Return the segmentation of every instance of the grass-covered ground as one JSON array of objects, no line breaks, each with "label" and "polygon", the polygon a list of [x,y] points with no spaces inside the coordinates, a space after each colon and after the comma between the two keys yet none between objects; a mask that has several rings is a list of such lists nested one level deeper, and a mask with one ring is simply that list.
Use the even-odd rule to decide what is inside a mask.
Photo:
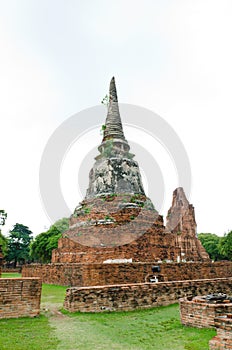
[{"label": "grass-covered ground", "polygon": [[57,349],[59,342],[54,330],[50,324],[49,320],[46,316],[42,315],[40,317],[32,319],[27,318],[0,320],[0,350],[40,350],[44,349],[49,350]]},{"label": "grass-covered ground", "polygon": [[2,273],[2,278],[16,278],[21,277],[21,274],[19,273]]},{"label": "grass-covered ground", "polygon": [[208,350],[208,341],[217,333],[213,330],[203,329],[198,329],[182,326],[180,321],[178,304],[165,307],[154,308],[149,310],[142,310],[130,312],[119,312],[96,314],[83,314],[79,313],[71,314],[64,311],[60,312],[58,310],[62,308],[62,305],[66,288],[61,286],[43,285],[41,305],[41,316],[33,319],[28,318],[0,320],[0,349],[3,350],[35,350],[49,349],[66,350],[109,350],[113,349],[122,350],[141,350],[145,349],[164,350]]}]

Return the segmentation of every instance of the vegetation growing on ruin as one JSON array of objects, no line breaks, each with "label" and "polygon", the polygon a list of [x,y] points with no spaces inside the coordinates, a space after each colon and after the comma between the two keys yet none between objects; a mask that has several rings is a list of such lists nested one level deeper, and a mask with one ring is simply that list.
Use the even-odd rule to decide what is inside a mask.
[{"label": "vegetation growing on ruin", "polygon": [[101,196],[103,202],[104,201],[108,201],[106,202],[112,201],[116,198],[114,197],[117,197],[117,194],[115,193],[109,193],[109,194]]},{"label": "vegetation growing on ruin", "polygon": [[107,140],[104,147],[104,151],[103,151],[102,155],[106,158],[113,156],[113,141],[111,140]]},{"label": "vegetation growing on ruin", "polygon": [[101,103],[106,106],[108,106],[109,102],[109,96],[107,93],[102,100]]}]

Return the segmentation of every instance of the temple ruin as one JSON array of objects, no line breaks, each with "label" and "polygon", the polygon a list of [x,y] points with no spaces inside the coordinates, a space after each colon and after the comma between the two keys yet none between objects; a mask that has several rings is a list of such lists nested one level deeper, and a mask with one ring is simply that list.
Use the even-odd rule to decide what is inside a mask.
[{"label": "temple ruin", "polygon": [[209,258],[196,235],[196,225],[194,207],[188,201],[182,188],[178,188],[174,191],[172,205],[168,212],[166,228],[164,227],[163,218],[157,211],[152,202],[145,194],[138,163],[134,159],[134,154],[130,153],[130,147],[124,135],[119,109],[115,80],[113,77],[110,83],[107,117],[103,129],[103,140],[98,148],[99,152],[89,175],[89,185],[85,198],[75,209],[70,218],[70,229],[64,233],[52,255],[52,263],[102,263],[112,261],[138,262],[171,261],[175,262],[186,261],[208,261]]},{"label": "temple ruin", "polygon": [[102,128],[103,132],[103,140],[98,148],[99,152],[89,176],[89,185],[84,199],[75,209],[70,218],[69,228],[58,241],[58,248],[53,250],[52,263],[48,264],[32,264],[23,266],[22,277],[38,277],[45,283],[56,284],[68,286],[64,303],[64,308],[71,312],[86,312],[122,311],[166,305],[178,302],[179,298],[192,298],[198,295],[213,293],[230,293],[232,282],[232,262],[228,261],[211,262],[208,255],[197,238],[194,208],[187,200],[183,188],[179,187],[174,191],[172,204],[168,212],[165,227],[163,222],[163,218],[156,210],[153,203],[145,194],[138,164],[135,160],[124,134],[119,109],[114,77],[110,84],[108,110],[105,124]]}]

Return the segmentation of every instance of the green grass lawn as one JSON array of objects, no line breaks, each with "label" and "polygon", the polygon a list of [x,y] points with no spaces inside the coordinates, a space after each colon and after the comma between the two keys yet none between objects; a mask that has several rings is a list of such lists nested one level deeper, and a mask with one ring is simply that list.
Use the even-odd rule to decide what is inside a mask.
[{"label": "green grass lawn", "polygon": [[33,319],[27,318],[14,319],[0,320],[0,349],[3,350],[52,350],[57,349],[59,342],[55,332],[54,328],[50,325],[49,320],[46,316],[42,315],[41,316]]},{"label": "green grass lawn", "polygon": [[42,290],[41,303],[49,304],[53,305],[54,304],[58,304],[58,308],[60,309],[62,307],[67,287],[55,285],[42,284]]},{"label": "green grass lawn", "polygon": [[21,274],[19,273],[2,273],[2,276],[0,277],[5,278],[16,278],[21,277]]},{"label": "green grass lawn", "polygon": [[[147,310],[142,310],[130,312],[120,312],[96,314],[83,314],[77,313],[72,315],[68,314],[68,320],[63,318],[58,326],[56,319],[53,323],[59,331],[59,338],[61,342],[61,348],[73,349],[74,343],[79,344],[77,349],[88,349],[86,350],[97,349],[140,350],[144,349],[167,350],[207,350],[209,340],[217,333],[213,330],[205,329],[198,329],[182,326],[180,322],[179,311],[179,306],[177,304],[164,307],[160,307]],[[68,331],[72,333],[72,338],[66,336]]]},{"label": "green grass lawn", "polygon": [[27,318],[0,320],[0,349],[27,350],[83,350],[109,350],[113,349],[122,350],[146,350],[150,349],[159,350],[208,350],[208,342],[216,334],[215,330],[190,328],[182,326],[180,322],[179,312],[179,308],[177,304],[164,307],[160,307],[147,310],[141,310],[129,312],[119,312],[95,314],[87,314],[79,313],[71,314],[64,311],[58,312],[62,307],[64,297],[66,288],[61,286],[47,285],[43,285],[41,305],[41,316],[32,319]]}]

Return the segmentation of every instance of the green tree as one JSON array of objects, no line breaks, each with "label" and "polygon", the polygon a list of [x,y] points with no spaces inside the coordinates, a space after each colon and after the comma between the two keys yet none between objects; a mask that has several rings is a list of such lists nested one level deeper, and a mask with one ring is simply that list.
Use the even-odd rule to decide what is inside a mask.
[{"label": "green tree", "polygon": [[17,263],[22,264],[29,260],[29,250],[30,243],[32,239],[32,233],[27,226],[21,225],[23,224],[16,223],[13,228],[14,229],[9,232],[8,244],[8,248],[7,246],[8,251],[6,256],[6,260],[9,262],[13,262],[15,268],[17,265]]},{"label": "green tree", "polygon": [[[7,238],[2,234],[2,233],[0,229],[0,248],[2,251],[4,257],[6,255],[8,242]],[[7,212],[6,214],[5,210],[0,210],[0,226],[1,226],[5,225],[5,222],[7,218]]]},{"label": "green tree", "polygon": [[222,238],[219,245],[220,252],[224,257],[225,259],[232,260],[232,231],[231,231],[226,234]]},{"label": "green tree", "polygon": [[67,230],[68,230],[69,226],[69,219],[67,218],[64,218],[60,219],[53,224],[52,226],[55,226],[60,233],[62,233]]},{"label": "green tree", "polygon": [[8,239],[1,233],[1,229],[0,231],[0,247],[2,250],[3,256],[5,257],[7,253],[8,241]]},{"label": "green tree", "polygon": [[47,263],[51,261],[52,254],[52,250],[56,248],[57,248],[59,238],[61,238],[63,232],[67,230],[69,226],[69,219],[67,218],[63,218],[54,223],[49,229],[48,231],[41,233],[40,234],[36,236],[35,240],[32,242],[30,252],[31,259],[36,262]]},{"label": "green tree", "polygon": [[7,218],[7,213],[5,212],[6,211],[1,209],[0,212],[0,226],[3,226],[4,225]]},{"label": "green tree", "polygon": [[216,234],[208,233],[202,233],[198,234],[198,237],[206,251],[209,255],[211,259],[217,261],[217,260],[221,260],[225,257],[221,254],[220,247],[220,242],[222,238],[222,237],[217,236]]},{"label": "green tree", "polygon": [[55,226],[51,226],[49,230],[38,235],[35,239],[31,245],[30,254],[31,257],[33,261],[44,263],[47,263],[51,261],[52,251],[53,249],[57,248],[58,243],[58,239],[61,237],[61,233],[59,232]]}]

